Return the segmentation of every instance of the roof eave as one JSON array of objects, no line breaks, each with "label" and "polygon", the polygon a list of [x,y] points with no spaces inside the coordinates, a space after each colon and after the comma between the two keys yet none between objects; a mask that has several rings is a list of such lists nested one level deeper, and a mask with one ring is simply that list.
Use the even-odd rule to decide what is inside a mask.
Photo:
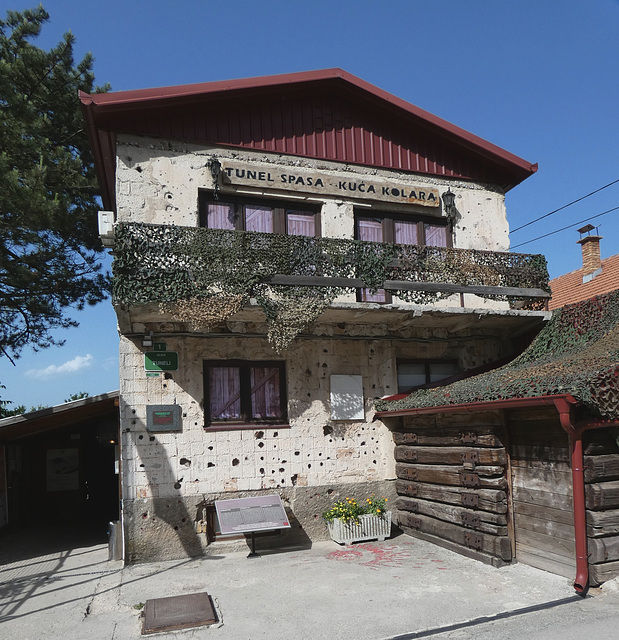
[{"label": "roof eave", "polygon": [[557,401],[565,401],[572,405],[581,404],[570,394],[559,394],[555,395],[528,397],[524,397],[505,399],[454,404],[426,407],[417,407],[397,410],[377,411],[375,415],[380,418],[384,418],[442,413],[475,412],[500,409],[509,409],[536,406],[556,406]]}]

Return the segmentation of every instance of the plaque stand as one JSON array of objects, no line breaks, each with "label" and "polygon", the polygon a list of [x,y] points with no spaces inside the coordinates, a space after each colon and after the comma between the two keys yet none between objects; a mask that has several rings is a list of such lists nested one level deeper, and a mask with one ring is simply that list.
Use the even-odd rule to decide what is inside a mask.
[{"label": "plaque stand", "polygon": [[260,553],[259,555],[255,550],[255,532],[251,531],[251,548],[250,552],[247,557],[250,558],[260,557]]}]

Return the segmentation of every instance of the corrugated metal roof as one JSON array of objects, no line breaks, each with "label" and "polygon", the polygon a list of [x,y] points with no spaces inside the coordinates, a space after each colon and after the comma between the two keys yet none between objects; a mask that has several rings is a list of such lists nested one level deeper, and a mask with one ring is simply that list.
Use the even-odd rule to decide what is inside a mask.
[{"label": "corrugated metal roof", "polygon": [[536,171],[538,167],[468,132],[339,69],[320,71],[103,94],[80,94],[102,188],[105,207],[114,208],[114,133],[138,134],[201,143],[225,145],[411,172],[487,182],[509,189]]}]

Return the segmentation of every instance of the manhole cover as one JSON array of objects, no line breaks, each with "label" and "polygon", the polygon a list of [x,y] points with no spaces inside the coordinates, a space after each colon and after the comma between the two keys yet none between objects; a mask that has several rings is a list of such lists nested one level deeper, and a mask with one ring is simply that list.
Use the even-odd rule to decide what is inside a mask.
[{"label": "manhole cover", "polygon": [[205,592],[192,594],[147,600],[144,608],[143,635],[165,631],[183,629],[217,623],[217,617],[210,596]]}]

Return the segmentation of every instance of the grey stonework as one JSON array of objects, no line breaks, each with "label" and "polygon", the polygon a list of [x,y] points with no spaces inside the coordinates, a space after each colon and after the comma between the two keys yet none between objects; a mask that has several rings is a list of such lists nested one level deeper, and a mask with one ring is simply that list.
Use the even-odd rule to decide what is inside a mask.
[{"label": "grey stonework", "polygon": [[[257,548],[271,548],[310,544],[315,541],[329,539],[328,531],[321,514],[339,500],[349,497],[361,502],[373,494],[388,498],[388,504],[394,504],[396,497],[394,481],[374,482],[311,487],[293,487],[272,491],[252,491],[178,497],[125,500],[123,504],[126,547],[125,560],[129,563],[157,561],[216,554],[225,547],[221,543],[209,544],[206,533],[198,532],[198,522],[204,518],[206,505],[220,500],[278,493],[285,505],[291,524],[291,529],[283,530],[278,534],[258,538]],[[234,546],[248,547],[243,541]]]}]

